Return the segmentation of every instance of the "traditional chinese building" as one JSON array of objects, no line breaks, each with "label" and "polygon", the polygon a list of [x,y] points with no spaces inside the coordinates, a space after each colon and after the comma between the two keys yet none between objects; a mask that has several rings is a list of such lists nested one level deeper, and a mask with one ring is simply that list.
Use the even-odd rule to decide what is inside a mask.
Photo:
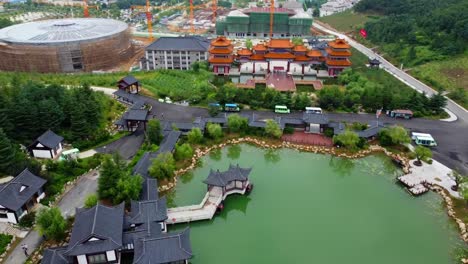
[{"label": "traditional chinese building", "polygon": [[228,194],[232,191],[239,191],[244,192],[249,191],[252,187],[250,183],[248,178],[252,168],[242,168],[238,165],[235,166],[231,164],[228,170],[223,172],[211,170],[208,176],[204,181],[205,185],[206,183],[209,191],[213,188],[221,189],[223,196]]},{"label": "traditional chinese building", "polygon": [[213,73],[220,75],[225,75],[229,74],[229,71],[234,60],[233,53],[233,46],[230,40],[223,36],[220,36],[213,40],[210,45],[209,52],[210,55],[208,61],[213,67]]},{"label": "traditional chinese building", "polygon": [[351,55],[350,49],[350,45],[346,41],[342,39],[337,39],[328,43],[328,47],[326,50],[327,55],[326,64],[330,76],[336,76],[340,73],[345,69],[351,66],[351,63],[349,59]]}]

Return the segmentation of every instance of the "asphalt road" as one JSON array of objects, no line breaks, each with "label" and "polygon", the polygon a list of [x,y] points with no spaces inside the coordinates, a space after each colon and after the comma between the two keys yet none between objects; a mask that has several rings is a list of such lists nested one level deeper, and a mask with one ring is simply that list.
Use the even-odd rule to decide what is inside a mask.
[{"label": "asphalt road", "polygon": [[[453,169],[468,174],[468,137],[464,134],[468,133],[468,123],[459,120],[452,122],[448,122],[418,118],[414,118],[410,120],[392,118],[382,115],[379,120],[387,125],[392,125],[396,124],[404,126],[410,131],[428,133],[432,135],[438,143],[437,147],[432,148],[434,159]],[[183,106],[171,104],[162,103],[152,98],[144,97],[145,102],[152,106],[151,115],[164,120],[183,122],[190,122],[199,116],[208,117],[209,115],[207,110],[203,108]],[[376,120],[375,115],[371,114],[333,113],[328,113],[330,121],[353,122],[362,122],[364,123]],[[278,115],[271,111],[263,111],[243,110],[241,114],[255,114],[256,118],[272,118],[277,116],[302,117],[302,112],[298,112],[287,115]]]}]

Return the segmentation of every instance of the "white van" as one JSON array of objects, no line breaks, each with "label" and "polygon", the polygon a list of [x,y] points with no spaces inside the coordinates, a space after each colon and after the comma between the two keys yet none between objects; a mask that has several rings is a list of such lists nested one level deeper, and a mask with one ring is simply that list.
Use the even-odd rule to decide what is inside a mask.
[{"label": "white van", "polygon": [[412,140],[418,145],[428,146],[432,147],[433,146],[437,146],[437,144],[433,137],[429,134],[425,133],[422,133],[412,132],[411,135]]},{"label": "white van", "polygon": [[321,108],[319,107],[305,107],[305,109],[306,113],[311,114],[309,113],[317,114],[321,114],[323,113]]}]

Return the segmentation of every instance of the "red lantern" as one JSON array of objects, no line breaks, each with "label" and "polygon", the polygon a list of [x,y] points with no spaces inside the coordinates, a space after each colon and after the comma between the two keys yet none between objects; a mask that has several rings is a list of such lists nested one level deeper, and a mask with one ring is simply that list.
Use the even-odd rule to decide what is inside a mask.
[{"label": "red lantern", "polygon": [[367,33],[365,29],[360,29],[360,34],[363,38],[367,38]]}]

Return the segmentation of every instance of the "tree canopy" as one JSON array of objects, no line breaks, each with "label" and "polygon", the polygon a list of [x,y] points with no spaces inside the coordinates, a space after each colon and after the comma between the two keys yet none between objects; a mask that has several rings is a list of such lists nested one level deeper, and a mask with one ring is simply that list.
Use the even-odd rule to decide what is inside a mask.
[{"label": "tree canopy", "polygon": [[203,134],[200,129],[201,128],[193,128],[187,135],[187,139],[189,143],[194,144],[200,144],[203,140]]},{"label": "tree canopy", "polygon": [[428,61],[458,54],[463,54],[467,48],[468,38],[468,2],[464,0],[449,0],[445,1],[423,0],[362,0],[355,5],[356,12],[376,13],[384,15],[378,19],[371,20],[364,25],[368,33],[368,39],[375,43],[385,45],[392,56],[400,59],[411,65],[421,64]]},{"label": "tree canopy", "polygon": [[191,158],[193,154],[193,150],[191,146],[187,143],[185,143],[181,145],[176,145],[176,149],[175,151],[174,158],[178,161],[187,159]]},{"label": "tree canopy", "polygon": [[19,80],[13,79],[10,85],[0,86],[0,120],[5,122],[4,131],[8,137],[16,142],[28,145],[36,138],[49,129],[63,136],[68,141],[80,148],[80,143],[87,144],[104,136],[109,136],[102,123],[105,122],[105,113],[110,105],[111,100],[101,93],[92,91],[88,86],[82,86],[69,89],[56,84],[45,85],[41,83],[30,81],[23,83]]},{"label": "tree canopy", "polygon": [[426,147],[422,146],[417,146],[414,151],[416,155],[416,157],[419,162],[422,161],[429,161],[432,157],[432,153],[430,149]]},{"label": "tree canopy", "polygon": [[333,140],[334,144],[341,146],[343,146],[351,150],[355,150],[357,147],[360,140],[358,135],[355,132],[348,130],[343,133],[338,135],[334,135]]},{"label": "tree canopy", "polygon": [[411,140],[405,128],[401,126],[393,126],[391,127],[382,129],[379,133],[379,137],[380,143],[384,146],[388,146],[402,144],[410,143]]},{"label": "tree canopy", "polygon": [[148,122],[146,134],[147,139],[151,145],[152,144],[159,145],[163,138],[161,126],[160,121],[156,119],[152,119]]},{"label": "tree canopy", "polygon": [[278,123],[273,120],[269,119],[270,120],[266,120],[265,132],[266,134],[267,135],[274,138],[279,138],[282,136],[283,132],[280,127]]},{"label": "tree canopy", "polygon": [[164,179],[169,180],[173,178],[175,174],[175,162],[172,154],[168,152],[160,154],[153,160],[152,164],[149,169],[149,175],[160,180]]},{"label": "tree canopy", "polygon": [[36,220],[37,228],[40,234],[44,236],[48,239],[56,241],[61,241],[65,238],[67,226],[67,222],[63,217],[60,211],[56,206],[51,208],[46,208],[40,209],[36,216]]},{"label": "tree canopy", "polygon": [[98,189],[97,191],[99,199],[104,200],[109,200],[114,204],[118,204],[124,201],[128,204],[131,199],[137,199],[141,191],[142,177],[138,175],[132,175],[129,169],[123,160],[117,154],[112,157],[106,157],[102,164],[98,181]]},{"label": "tree canopy", "polygon": [[223,137],[223,132],[221,127],[219,124],[209,123],[207,126],[207,133],[209,137],[216,140],[217,139],[219,139]]},{"label": "tree canopy", "polygon": [[244,131],[248,128],[248,119],[237,114],[232,114],[228,116],[228,120],[227,120],[229,131],[232,132],[236,133]]}]

